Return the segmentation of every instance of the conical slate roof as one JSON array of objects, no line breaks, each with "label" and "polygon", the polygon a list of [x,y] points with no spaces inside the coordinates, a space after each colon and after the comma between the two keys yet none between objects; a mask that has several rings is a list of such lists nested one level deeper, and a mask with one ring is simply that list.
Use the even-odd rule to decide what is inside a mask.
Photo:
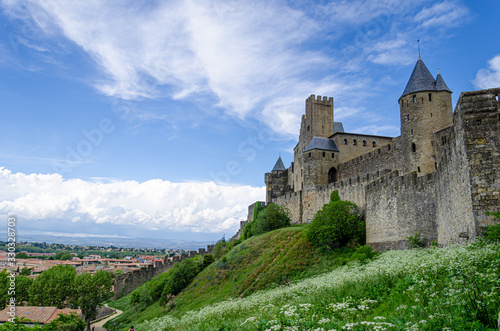
[{"label": "conical slate roof", "polygon": [[452,92],[448,87],[444,81],[444,80],[439,72],[436,79],[436,91],[447,91],[451,93]]},{"label": "conical slate roof", "polygon": [[282,160],[281,157],[279,157],[273,169],[272,168],[272,172],[277,171],[284,171],[286,170]]},{"label": "conical slate roof", "polygon": [[304,152],[308,152],[307,151],[316,149],[323,150],[331,151],[335,152],[339,152],[339,151],[333,139],[326,138],[314,137],[304,150]]},{"label": "conical slate roof", "polygon": [[408,82],[402,96],[412,93],[422,91],[432,91],[436,90],[436,82],[432,75],[420,57],[416,64]]}]

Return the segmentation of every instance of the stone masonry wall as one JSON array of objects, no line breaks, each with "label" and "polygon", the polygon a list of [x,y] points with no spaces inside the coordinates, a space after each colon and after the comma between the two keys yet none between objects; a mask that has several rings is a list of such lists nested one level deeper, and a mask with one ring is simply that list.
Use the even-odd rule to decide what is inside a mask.
[{"label": "stone masonry wall", "polygon": [[180,256],[175,256],[171,258],[166,258],[164,262],[155,266],[151,265],[116,276],[114,283],[114,293],[113,300],[116,300],[126,295],[136,289],[137,287],[158,275],[166,272],[172,268],[175,263],[178,263],[188,258],[191,258],[197,255],[205,255],[207,251],[211,252],[209,247],[206,252],[205,248],[200,248],[199,251],[191,251],[187,254],[183,254]]},{"label": "stone masonry wall", "polygon": [[403,249],[407,247],[407,237],[412,236],[421,231],[428,245],[437,238],[435,188],[435,178],[431,173],[418,178],[415,172],[400,177],[398,171],[394,171],[367,185],[366,192],[367,244],[377,250],[396,249]]}]

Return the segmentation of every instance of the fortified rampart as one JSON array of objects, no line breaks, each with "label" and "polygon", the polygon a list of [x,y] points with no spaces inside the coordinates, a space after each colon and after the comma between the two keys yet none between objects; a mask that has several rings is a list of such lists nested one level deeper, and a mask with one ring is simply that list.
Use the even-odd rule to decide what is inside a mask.
[{"label": "fortified rampart", "polygon": [[206,250],[200,247],[199,251],[190,251],[179,256],[176,256],[165,258],[164,262],[156,265],[149,265],[133,271],[118,275],[116,275],[114,283],[114,293],[113,300],[116,300],[126,295],[134,290],[142,284],[150,280],[158,275],[166,272],[172,268],[174,264],[179,263],[188,258],[192,258],[198,255],[213,254],[213,245],[209,245]]}]

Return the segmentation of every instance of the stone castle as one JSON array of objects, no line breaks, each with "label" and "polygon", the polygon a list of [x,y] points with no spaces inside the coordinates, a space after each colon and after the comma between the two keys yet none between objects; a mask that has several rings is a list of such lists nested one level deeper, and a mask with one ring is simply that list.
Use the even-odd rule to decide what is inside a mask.
[{"label": "stone castle", "polygon": [[[332,191],[337,190],[343,200],[353,201],[366,212],[367,244],[378,250],[407,248],[407,238],[421,232],[428,245],[435,240],[442,246],[473,241],[483,227],[495,222],[494,217],[485,215],[485,211],[496,212],[500,210],[500,88],[462,93],[454,111],[452,109],[451,91],[439,72],[435,80],[420,57],[398,102],[400,110],[401,134],[398,138],[345,132],[342,123],[334,121],[334,106],[332,98],[311,95],[305,102],[305,113],[302,117],[299,140],[294,150],[294,162],[286,169],[280,157],[271,172],[265,174],[266,192],[266,204],[273,202],[288,208],[294,223],[311,222],[315,213],[328,202]],[[249,207],[248,221],[253,219],[254,204]]]}]

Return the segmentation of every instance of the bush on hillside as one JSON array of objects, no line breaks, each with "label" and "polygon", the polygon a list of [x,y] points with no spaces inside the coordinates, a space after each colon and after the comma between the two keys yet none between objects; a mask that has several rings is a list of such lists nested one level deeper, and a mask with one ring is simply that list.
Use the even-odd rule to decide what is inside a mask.
[{"label": "bush on hillside", "polygon": [[341,200],[336,190],[331,195],[331,201],[323,206],[323,208],[316,213],[310,226],[307,232],[307,239],[313,245],[321,249],[326,251],[349,245],[364,245],[366,240],[366,227],[363,214],[359,210],[358,206],[352,202]]},{"label": "bush on hillside", "polygon": [[169,271],[171,273],[170,277],[166,280],[162,293],[161,297],[161,301],[165,303],[168,302],[167,297],[169,294],[176,295],[182,291],[196,276],[201,270],[200,264],[193,259],[187,259],[177,264]]},{"label": "bush on hillside", "polygon": [[244,240],[249,238],[252,237],[253,233],[252,232],[252,226],[256,220],[258,216],[259,213],[263,210],[262,206],[260,202],[257,202],[255,205],[253,212],[253,218],[251,222],[247,223],[243,230],[243,233],[241,234],[241,238]]},{"label": "bush on hillside", "polygon": [[259,212],[255,221],[253,221],[252,230],[252,235],[258,235],[274,230],[288,226],[291,224],[291,220],[289,216],[288,212],[285,208],[273,203],[271,203],[268,207],[263,210]]}]

